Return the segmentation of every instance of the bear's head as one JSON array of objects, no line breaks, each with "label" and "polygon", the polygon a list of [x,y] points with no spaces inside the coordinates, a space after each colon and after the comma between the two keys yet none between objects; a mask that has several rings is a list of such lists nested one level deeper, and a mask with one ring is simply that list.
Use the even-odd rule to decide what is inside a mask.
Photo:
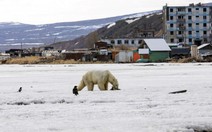
[{"label": "bear's head", "polygon": [[112,86],[111,90],[120,90],[119,87],[119,85],[117,79],[114,78],[112,82],[111,81]]},{"label": "bear's head", "polygon": [[73,91],[73,95],[74,93],[77,97],[78,94],[78,91],[77,86],[74,86]]}]

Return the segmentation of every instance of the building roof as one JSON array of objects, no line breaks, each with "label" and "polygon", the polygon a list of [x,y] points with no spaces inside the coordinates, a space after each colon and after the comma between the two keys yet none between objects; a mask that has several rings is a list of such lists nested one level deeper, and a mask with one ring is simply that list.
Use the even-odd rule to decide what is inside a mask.
[{"label": "building roof", "polygon": [[170,47],[168,45],[164,39],[144,39],[145,42],[151,51],[171,51]]},{"label": "building roof", "polygon": [[203,48],[211,44],[209,43],[205,43],[207,44],[203,44],[197,47],[198,50]]}]

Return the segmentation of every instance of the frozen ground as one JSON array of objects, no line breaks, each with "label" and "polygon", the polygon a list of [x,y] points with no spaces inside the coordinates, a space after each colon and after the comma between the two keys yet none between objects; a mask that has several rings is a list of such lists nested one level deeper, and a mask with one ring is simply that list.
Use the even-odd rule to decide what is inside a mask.
[{"label": "frozen ground", "polygon": [[[0,65],[0,132],[81,132],[85,131],[108,132],[174,132],[178,131],[185,132],[189,132],[207,130],[212,130],[212,63],[204,63],[174,64],[162,63],[150,64],[85,64],[77,65]],[[77,97],[72,94],[72,89],[81,79],[81,77],[86,71],[94,69],[108,69],[118,78],[121,90],[117,91],[99,91],[96,85],[94,92],[88,91],[84,88]],[[187,90],[187,93],[175,94],[169,94],[170,91]],[[20,86],[24,90],[20,93],[17,92]]]}]

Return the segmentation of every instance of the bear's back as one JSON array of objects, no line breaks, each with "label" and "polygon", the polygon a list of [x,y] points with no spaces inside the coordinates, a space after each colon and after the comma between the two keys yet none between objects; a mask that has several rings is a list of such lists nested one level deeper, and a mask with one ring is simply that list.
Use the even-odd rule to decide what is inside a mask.
[{"label": "bear's back", "polygon": [[91,70],[93,71],[88,71],[84,76],[87,80],[92,81],[94,83],[98,83],[99,80],[104,78],[108,77],[109,71],[107,70]]}]

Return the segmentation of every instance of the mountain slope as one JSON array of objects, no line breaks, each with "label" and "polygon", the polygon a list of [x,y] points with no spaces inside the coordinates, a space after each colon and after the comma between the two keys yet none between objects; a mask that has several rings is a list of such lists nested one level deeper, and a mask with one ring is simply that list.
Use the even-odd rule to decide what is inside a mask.
[{"label": "mountain slope", "polygon": [[121,19],[125,17],[129,17],[138,14],[129,14],[131,15],[126,15],[108,18],[81,21],[73,22],[66,22],[49,24],[39,25],[32,25],[19,23],[9,22],[0,23],[0,45],[11,45],[20,43],[27,44],[34,44],[32,43],[41,44],[50,44],[56,42],[71,40],[72,40],[83,35],[87,35],[87,34],[100,28],[104,26],[112,23]]},{"label": "mountain slope", "polygon": [[30,25],[24,24],[18,23],[20,24],[12,23],[0,23],[0,44],[7,44],[7,45],[19,43],[26,43],[28,44],[33,43],[50,44],[56,41],[72,40],[73,39],[80,36],[85,35],[111,22],[115,21],[120,18],[109,18],[107,19],[91,20],[85,21],[73,22],[57,23],[53,24],[37,25]]},{"label": "mountain slope", "polygon": [[[146,12],[134,14],[126,16],[119,20],[113,23],[107,25],[93,32],[92,32],[85,36],[83,36],[73,40],[56,43],[52,44],[55,48],[71,50],[77,48],[92,48],[94,43],[102,38],[116,38],[133,37],[137,37],[133,35],[138,31],[141,30],[154,30],[155,32],[155,36],[158,37],[162,37],[163,33],[162,29],[163,27],[163,19],[162,12],[163,11],[159,10],[158,11]],[[212,6],[212,3],[204,3],[203,6]]]},{"label": "mountain slope", "polygon": [[71,50],[77,48],[92,48],[94,43],[102,38],[114,38],[137,37],[133,35],[138,31],[141,30],[154,30],[156,34],[156,36],[160,37],[162,36],[161,31],[162,33],[162,22],[163,24],[162,17],[162,13],[163,12],[160,10],[155,11],[135,14],[125,17],[113,23],[107,25],[97,30],[92,32],[85,36],[82,36],[73,40],[55,43],[51,45],[57,49],[62,49]]}]

